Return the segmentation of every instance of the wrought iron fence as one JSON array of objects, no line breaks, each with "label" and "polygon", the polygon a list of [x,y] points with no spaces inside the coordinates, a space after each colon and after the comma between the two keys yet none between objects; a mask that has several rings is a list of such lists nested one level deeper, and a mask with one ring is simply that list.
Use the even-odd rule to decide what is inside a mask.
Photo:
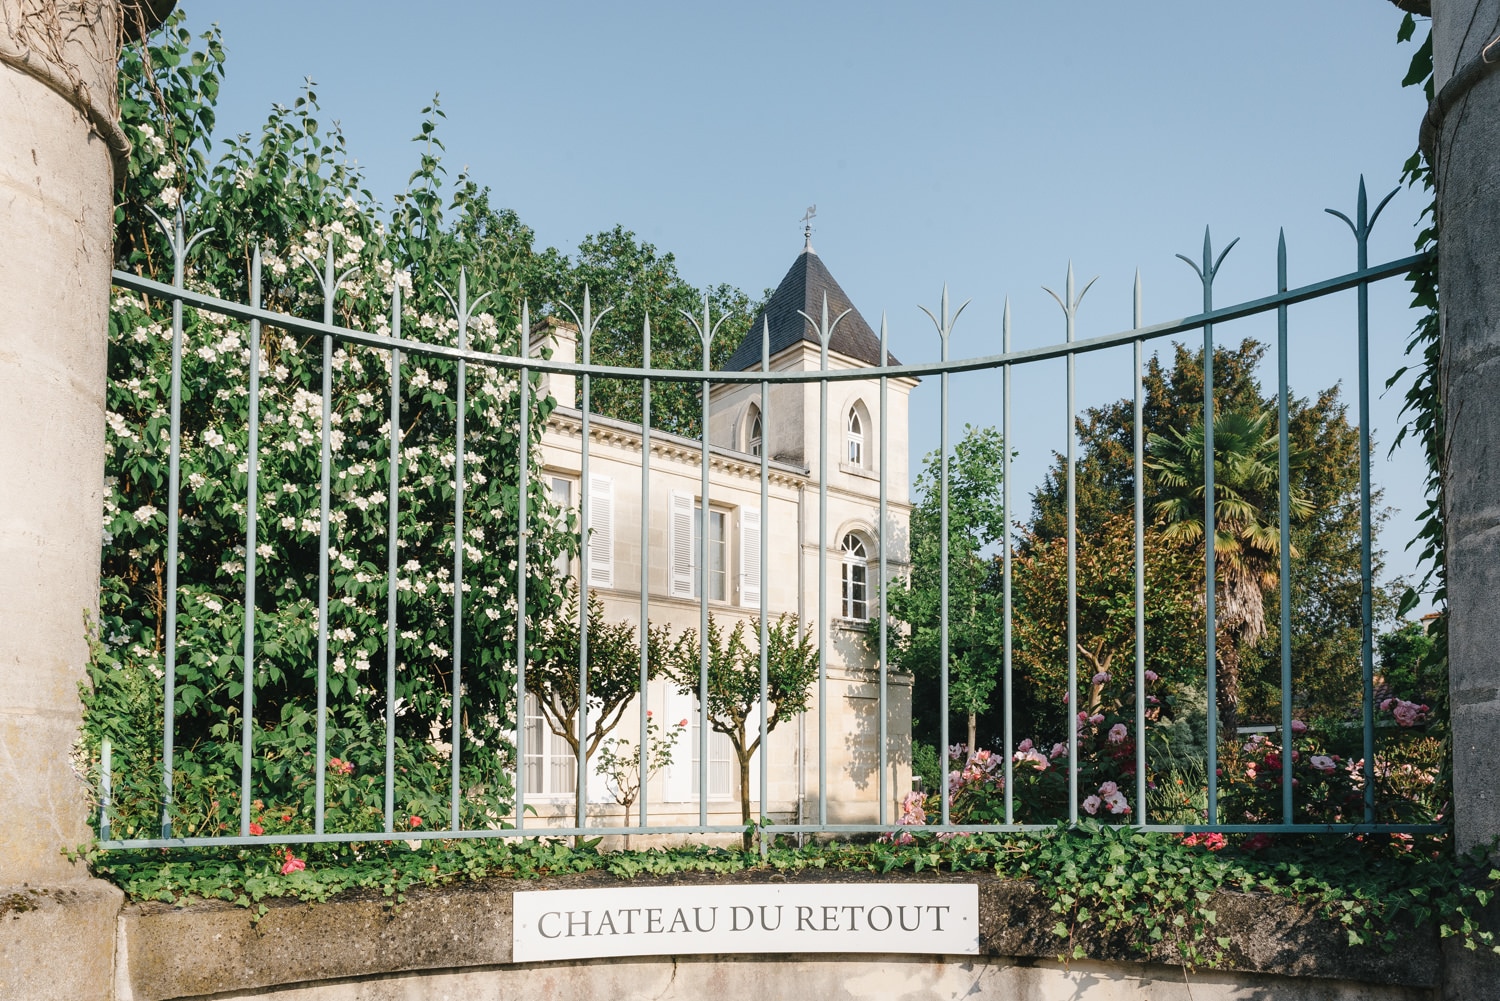
[{"label": "wrought iron fence", "polygon": [[[695,383],[702,393],[699,486],[705,512],[711,493],[710,392],[713,385],[747,384],[758,389],[759,414],[772,420],[772,386],[815,383],[819,388],[818,536],[816,759],[818,796],[813,816],[771,826],[776,835],[869,835],[893,833],[890,749],[904,735],[887,732],[892,624],[888,611],[889,547],[877,539],[879,608],[872,625],[878,707],[878,808],[869,822],[830,823],[828,730],[829,386],[848,379],[879,383],[879,526],[889,526],[887,401],[891,379],[938,376],[940,427],[941,662],[939,672],[942,747],[949,742],[949,379],[955,373],[993,370],[1001,374],[1002,507],[1011,512],[1012,373],[1015,369],[1059,357],[1066,362],[1067,705],[1079,707],[1075,363],[1082,354],[1129,345],[1133,353],[1134,587],[1134,824],[1145,828],[1189,832],[1433,831],[1436,825],[1377,822],[1370,451],[1369,286],[1426,264],[1423,254],[1369,265],[1369,231],[1389,198],[1369,212],[1362,181],[1355,219],[1338,213],[1355,235],[1358,266],[1354,271],[1304,286],[1288,288],[1284,236],[1278,250],[1278,286],[1273,294],[1228,306],[1214,306],[1214,281],[1233,242],[1215,254],[1206,232],[1201,261],[1182,257],[1202,280],[1202,312],[1165,322],[1145,324],[1138,277],[1132,327],[1084,340],[1075,336],[1075,316],[1091,282],[1076,290],[1071,268],[1062,295],[1050,291],[1065,315],[1066,339],[1045,347],[1013,350],[1009,305],[1004,313],[1000,353],[956,360],[949,357],[949,341],[963,308],[951,309],[946,290],[932,318],[942,348],[938,361],[891,364],[885,322],[881,322],[879,366],[831,368],[828,345],[843,316],[806,315],[819,341],[819,366],[809,371],[772,371],[768,322],[762,330],[759,369],[711,371],[708,348],[723,317],[690,317],[703,343],[703,368],[691,371],[652,368],[648,322],[642,368],[590,364],[588,346],[607,310],[596,311],[586,295],[576,322],[584,360],[572,362],[534,356],[526,336],[518,356],[472,349],[466,335],[486,294],[471,299],[464,278],[448,301],[457,324],[457,345],[426,342],[403,335],[400,284],[393,295],[389,335],[336,324],[335,302],[342,282],[331,245],[318,274],[325,306],[318,321],[263,309],[260,250],[249,275],[249,302],[235,302],[188,288],[189,256],[194,246],[182,217],[160,221],[174,255],[171,284],[116,270],[114,286],[172,304],[172,351],[161,771],[161,835],[117,838],[112,827],[114,777],[142,763],[114,761],[106,740],[99,772],[99,837],[105,848],[256,844],[270,837],[253,833],[256,714],[259,364],[249,365],[249,409],[244,530],[245,578],[238,830],[214,836],[174,836],[172,827],[177,669],[185,650],[177,633],[184,307],[248,323],[249,357],[259,359],[264,327],[320,339],[322,348],[318,570],[316,749],[311,768],[316,808],[311,832],[276,834],[277,843],[540,836],[741,834],[741,824],[709,823],[709,643],[699,642],[697,823],[655,823],[645,781],[650,774],[647,699],[638,699],[640,800],[625,826],[591,823],[587,811],[590,771],[581,739],[576,764],[576,811],[571,824],[540,822],[528,815],[526,701],[528,689],[527,545],[519,545],[514,696],[514,800],[512,813],[478,826],[461,824],[461,764],[466,748],[460,706],[473,652],[464,651],[465,366],[513,372],[520,395],[521,443],[530,440],[535,375],[575,376],[581,383],[581,485],[590,483],[590,380],[604,378],[636,381],[642,397],[640,461],[643,498],[652,483],[652,384]],[[1293,734],[1289,515],[1288,311],[1297,304],[1353,289],[1357,302],[1362,646],[1363,818],[1342,824],[1295,822],[1292,753],[1281,755],[1281,815],[1254,824],[1220,823],[1216,629],[1215,488],[1213,394],[1204,399],[1204,657],[1207,704],[1206,812],[1200,823],[1153,823],[1147,807],[1146,586],[1142,364],[1146,343],[1181,334],[1202,333],[1205,388],[1213,386],[1215,327],[1242,318],[1273,313],[1277,320],[1281,689],[1279,733]],[[328,830],[325,820],[329,667],[330,481],[334,463],[332,362],[335,345],[355,345],[390,354],[386,692],[395,692],[402,364],[426,358],[456,362],[453,603],[447,829],[409,829],[396,822],[396,699],[386,697],[383,825],[373,830]],[[939,790],[940,816],[931,831],[1016,830],[1048,825],[1017,823],[1013,801],[1017,747],[1013,714],[1012,539],[1007,531],[999,556],[1003,594],[1003,659],[996,666],[1005,698],[1002,823],[954,823],[948,783]],[[648,685],[649,517],[643,502],[640,531],[640,693]],[[770,447],[747,461],[759,469],[759,566],[770,566]],[[1079,730],[1069,720],[1067,822],[1080,821]],[[769,587],[759,587],[760,706],[767,706]],[[772,769],[766,712],[759,712],[758,803],[767,804]],[[589,691],[588,601],[579,601],[578,690]],[[527,537],[530,461],[521,461],[517,535]],[[708,586],[697,587],[699,638],[708,636],[711,608]],[[580,490],[580,538],[590,538],[591,492]],[[698,567],[710,566],[710,532],[696,532]],[[590,581],[590,545],[579,546],[580,581]],[[589,704],[583,697],[578,732],[586,735]]]}]

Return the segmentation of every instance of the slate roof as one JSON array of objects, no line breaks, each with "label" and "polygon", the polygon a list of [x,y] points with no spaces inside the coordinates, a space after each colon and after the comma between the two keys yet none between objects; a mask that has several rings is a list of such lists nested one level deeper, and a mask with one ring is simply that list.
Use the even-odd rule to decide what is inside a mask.
[{"label": "slate roof", "polygon": [[[725,370],[736,371],[755,369],[760,365],[764,318],[770,319],[770,355],[774,357],[803,339],[818,348],[820,343],[815,326],[798,312],[820,318],[826,290],[830,322],[846,309],[854,309],[834,327],[828,349],[871,366],[879,366],[880,340],[809,244],[794,262],[762,311],[757,314],[745,338],[725,365]],[[897,364],[896,359],[888,354],[889,364]]]}]

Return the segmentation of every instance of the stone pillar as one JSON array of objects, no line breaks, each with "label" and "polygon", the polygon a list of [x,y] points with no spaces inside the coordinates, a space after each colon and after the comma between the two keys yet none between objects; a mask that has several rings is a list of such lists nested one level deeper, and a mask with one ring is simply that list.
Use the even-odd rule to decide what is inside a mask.
[{"label": "stone pillar", "polygon": [[[1459,850],[1487,842],[1500,831],[1500,706],[1500,115],[1500,72],[1482,75],[1447,107],[1437,128],[1437,201],[1440,230],[1440,256],[1443,401],[1448,452],[1445,472],[1448,585],[1450,608],[1450,691],[1452,703],[1456,832]],[[1438,92],[1500,32],[1500,0],[1440,0],[1434,4],[1433,38],[1436,88]]]},{"label": "stone pillar", "polygon": [[85,678],[86,622],[96,611],[101,531],[106,343],[113,227],[113,162],[126,148],[117,124],[116,72],[122,24],[118,0],[0,0],[0,799],[0,998],[108,998],[111,994],[115,922],[121,894],[64,857],[61,850],[88,841],[88,793],[71,755],[80,720],[79,685]]},{"label": "stone pillar", "polygon": [[[1433,34],[1436,101],[1424,129],[1424,143],[1435,158],[1440,255],[1443,408],[1447,449],[1444,473],[1447,556],[1455,835],[1459,851],[1488,843],[1500,830],[1500,645],[1500,115],[1500,73],[1485,70],[1481,52],[1500,32],[1500,0],[1433,0]],[[1492,953],[1467,951],[1445,942],[1444,998],[1490,997],[1500,968]],[[1487,923],[1492,929],[1500,913],[1491,906]],[[1498,43],[1489,58],[1500,56]]]}]

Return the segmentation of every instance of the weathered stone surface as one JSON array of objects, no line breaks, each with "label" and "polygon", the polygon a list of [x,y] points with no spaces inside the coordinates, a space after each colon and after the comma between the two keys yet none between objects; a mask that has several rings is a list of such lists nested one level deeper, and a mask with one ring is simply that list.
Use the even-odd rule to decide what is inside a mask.
[{"label": "weathered stone surface", "polygon": [[85,679],[87,617],[97,605],[101,531],[107,314],[113,237],[112,155],[124,150],[123,137],[114,124],[119,3],[0,0],[0,427],[6,435],[0,451],[0,817],[0,997],[34,1000],[103,1001],[110,996],[115,928],[121,894],[66,859],[60,851],[88,840],[88,799],[70,757],[81,715],[77,686]]},{"label": "weathered stone surface", "polygon": [[120,890],[99,880],[48,886],[23,885],[0,885],[0,998],[33,1001],[76,1001],[80,999],[105,999],[110,996],[116,923],[123,897]]},{"label": "weathered stone surface", "polygon": [[[891,874],[881,882],[971,882],[980,885],[981,959],[932,960],[907,957],[694,957],[589,961],[573,964],[510,965],[512,891],[624,885],[605,874],[525,882],[503,880],[409,893],[406,903],[391,911],[380,898],[360,898],[313,905],[277,904],[255,925],[247,909],[212,903],[179,909],[153,904],[125,908],[120,925],[118,997],[123,1001],[152,1001],[226,993],[243,998],[280,985],[303,984],[302,992],[277,998],[498,997],[649,997],[670,986],[664,997],[705,997],[709,990],[759,991],[764,984],[774,997],[796,982],[799,970],[822,979],[805,997],[939,997],[923,985],[985,982],[997,997],[1053,997],[1079,974],[1055,967],[1062,944],[1048,931],[1057,920],[1033,885],[982,874]],[[1341,927],[1281,898],[1224,893],[1214,900],[1221,934],[1231,937],[1230,972],[1194,975],[1194,997],[1428,997],[1438,984],[1439,964],[1435,932],[1414,933],[1399,955],[1348,947]],[[1182,974],[1160,972],[1177,959],[1169,943],[1149,957],[1160,968],[1147,968],[1124,941],[1085,941],[1090,963],[1108,962],[1094,978],[1118,992],[1100,997],[1158,997],[1146,984],[1165,979],[1181,985]],[[635,885],[870,881],[870,874],[812,872],[796,874],[688,874],[664,880],[637,880]],[[1198,980],[1208,984],[1278,984],[1270,994],[1201,994]],[[1030,987],[1020,968],[1054,969]],[[891,987],[890,993],[860,993],[864,982]]]},{"label": "weathered stone surface", "polygon": [[676,960],[619,961],[440,972],[428,975],[305,985],[268,994],[238,993],[217,996],[217,1001],[270,996],[279,1001],[633,1001],[701,1001],[707,999],[803,999],[821,1001],[927,1001],[962,998],[968,1001],[1339,1001],[1424,1001],[1432,996],[1430,990],[1330,980],[1297,980],[1267,975],[1224,973],[1139,964],[1028,962],[1005,959],[835,956],[814,958],[740,957],[694,957]]},{"label": "weathered stone surface", "polygon": [[[1500,121],[1492,112],[1500,101],[1500,73],[1488,72],[1447,109],[1438,132],[1436,183],[1440,242],[1443,408],[1447,441],[1445,469],[1448,585],[1450,620],[1450,686],[1453,705],[1455,826],[1459,849],[1486,843],[1500,831],[1500,800],[1491,792],[1495,774],[1500,771],[1500,746],[1491,727],[1500,705],[1500,613],[1500,508],[1494,473],[1500,466],[1500,379],[1500,244],[1494,222],[1500,215]],[[1433,6],[1434,85],[1440,90],[1490,42],[1500,21],[1500,0],[1446,0]]]}]

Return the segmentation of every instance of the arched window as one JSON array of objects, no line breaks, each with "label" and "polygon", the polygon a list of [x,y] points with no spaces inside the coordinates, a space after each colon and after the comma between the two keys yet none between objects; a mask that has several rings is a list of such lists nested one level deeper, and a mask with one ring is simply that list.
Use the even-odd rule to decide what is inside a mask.
[{"label": "arched window", "polygon": [[842,555],[841,570],[841,616],[846,619],[862,621],[869,619],[869,590],[868,586],[869,554],[865,542],[858,534],[851,532],[845,535],[841,544]]},{"label": "arched window", "polygon": [[857,404],[849,410],[846,422],[846,460],[849,465],[859,467],[864,467],[865,445],[865,420],[861,413],[861,407]]},{"label": "arched window", "polygon": [[761,455],[763,439],[763,421],[759,407],[752,404],[750,408],[746,425],[746,446],[745,451],[752,455],[757,456]]}]

